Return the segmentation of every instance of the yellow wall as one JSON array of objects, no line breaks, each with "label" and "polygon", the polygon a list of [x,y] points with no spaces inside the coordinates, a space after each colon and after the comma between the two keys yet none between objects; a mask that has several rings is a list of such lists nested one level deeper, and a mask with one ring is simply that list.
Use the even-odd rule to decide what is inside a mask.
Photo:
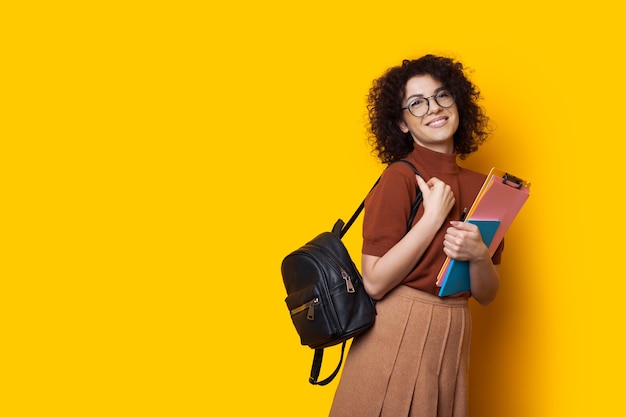
[{"label": "yellow wall", "polygon": [[[498,129],[490,141],[464,164],[485,173],[493,164],[533,181],[531,197],[508,233],[499,299],[486,309],[473,304],[475,326],[472,355],[472,414],[480,417],[618,415],[624,408],[619,377],[624,373],[621,300],[625,287],[619,261],[623,256],[622,188],[623,126],[622,15],[606,0],[576,5],[533,0],[509,4],[501,1],[323,1],[309,2],[165,2],[32,2],[3,8],[2,150],[3,248],[1,303],[2,343],[0,409],[2,415],[122,416],[293,415],[324,416],[336,386],[312,387],[306,382],[313,351],[300,345],[283,302],[285,296],[279,269],[282,257],[308,239],[350,215],[382,169],[365,144],[364,99],[372,79],[402,60],[430,52],[456,57],[474,70],[471,76],[484,93],[484,105]],[[345,239],[357,260],[360,247],[359,222]],[[326,363],[330,369],[338,353],[329,351]]]}]

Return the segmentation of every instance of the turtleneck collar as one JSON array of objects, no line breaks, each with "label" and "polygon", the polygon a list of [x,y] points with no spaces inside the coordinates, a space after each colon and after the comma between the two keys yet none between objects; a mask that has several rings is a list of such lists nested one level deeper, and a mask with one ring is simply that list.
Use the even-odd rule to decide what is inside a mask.
[{"label": "turtleneck collar", "polygon": [[457,154],[455,153],[447,154],[434,151],[415,143],[414,144],[414,148],[407,157],[409,159],[413,159],[420,165],[426,168],[432,174],[438,173],[447,174],[455,174],[459,171],[459,167],[457,164]]}]

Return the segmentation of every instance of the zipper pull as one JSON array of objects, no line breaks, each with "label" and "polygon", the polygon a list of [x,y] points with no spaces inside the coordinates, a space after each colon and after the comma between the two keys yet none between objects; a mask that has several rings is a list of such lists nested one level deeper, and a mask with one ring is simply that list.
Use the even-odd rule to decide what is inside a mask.
[{"label": "zipper pull", "polygon": [[308,303],[307,319],[310,320],[314,320],[314,307],[318,302],[318,298],[314,298],[313,300]]},{"label": "zipper pull", "polygon": [[343,278],[346,282],[347,292],[350,293],[354,293],[355,291],[355,289],[352,282],[350,277],[344,269],[341,269],[341,274]]}]

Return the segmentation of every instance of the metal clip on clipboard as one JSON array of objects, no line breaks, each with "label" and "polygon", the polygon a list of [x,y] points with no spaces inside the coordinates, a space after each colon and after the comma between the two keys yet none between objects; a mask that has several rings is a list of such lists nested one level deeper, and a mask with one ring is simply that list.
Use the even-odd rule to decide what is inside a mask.
[{"label": "metal clip on clipboard", "polygon": [[508,173],[504,173],[502,181],[502,183],[518,189],[521,189],[522,187],[529,188],[531,184],[518,177],[512,175]]}]

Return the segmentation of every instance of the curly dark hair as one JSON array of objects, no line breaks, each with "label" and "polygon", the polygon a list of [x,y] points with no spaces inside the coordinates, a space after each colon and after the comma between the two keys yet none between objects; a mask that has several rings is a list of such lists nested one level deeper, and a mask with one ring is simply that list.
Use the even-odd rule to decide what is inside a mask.
[{"label": "curly dark hair", "polygon": [[407,81],[415,76],[428,74],[443,84],[445,88],[453,94],[459,115],[459,126],[454,135],[454,151],[463,159],[478,148],[487,138],[490,133],[488,117],[477,103],[480,97],[479,89],[469,81],[464,74],[462,62],[455,62],[449,58],[431,55],[427,55],[415,60],[404,60],[401,66],[391,68],[381,77],[375,80],[368,96],[367,105],[370,124],[370,142],[381,161],[388,164],[404,157],[414,149],[414,142],[411,134],[402,132],[398,124],[402,119],[402,105]]}]

